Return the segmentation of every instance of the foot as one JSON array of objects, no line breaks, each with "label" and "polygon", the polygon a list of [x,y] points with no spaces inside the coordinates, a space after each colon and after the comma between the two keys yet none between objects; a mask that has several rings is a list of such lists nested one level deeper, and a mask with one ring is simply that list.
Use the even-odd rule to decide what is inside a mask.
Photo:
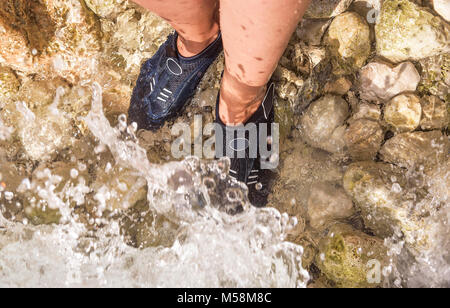
[{"label": "foot", "polygon": [[176,116],[194,94],[197,87],[207,70],[223,50],[221,34],[204,50],[194,57],[186,58],[180,55],[177,48],[178,34],[174,33],[168,37],[167,41],[162,45],[154,56],[143,64],[142,68],[132,95],[129,113],[129,121],[137,123],[139,129],[154,130],[160,128],[168,120]]},{"label": "foot", "polygon": [[[220,116],[220,109],[219,98],[217,104],[217,114],[216,121],[222,128],[222,136],[216,132],[216,157],[219,158],[226,156],[231,159],[230,175],[237,180],[246,184],[249,190],[249,199],[252,204],[257,207],[263,207],[267,205],[267,199],[270,192],[270,183],[273,177],[273,171],[278,165],[278,153],[272,153],[278,150],[277,134],[273,129],[272,125],[274,122],[274,111],[275,87],[273,83],[269,87],[262,102],[257,110],[243,126],[228,126],[223,123]],[[218,145],[223,144],[223,148],[218,147]],[[263,153],[262,148],[267,149]]]}]

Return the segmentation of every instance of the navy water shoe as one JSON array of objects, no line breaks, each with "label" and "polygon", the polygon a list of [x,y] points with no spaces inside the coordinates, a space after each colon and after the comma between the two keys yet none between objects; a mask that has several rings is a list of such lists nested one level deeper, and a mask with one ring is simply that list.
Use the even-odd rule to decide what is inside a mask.
[{"label": "navy water shoe", "polygon": [[223,48],[221,33],[206,49],[196,56],[188,58],[183,57],[178,53],[177,44],[178,34],[174,33],[169,36],[166,42],[162,45],[154,56],[143,64],[135,87],[133,91],[129,112],[129,123],[136,122],[139,129],[153,130],[161,127],[168,120],[176,116],[194,94],[197,87],[207,70],[210,66],[220,54]]},{"label": "navy water shoe", "polygon": [[[243,126],[234,127],[226,126],[221,120],[219,116],[219,97],[217,101],[216,114],[216,122],[221,128],[222,133],[216,132],[216,158],[229,157],[231,161],[230,171],[230,175],[239,181],[245,183],[249,190],[249,199],[252,204],[257,207],[263,207],[267,205],[267,201],[270,191],[270,184],[274,174],[273,171],[278,165],[279,153],[279,134],[277,125],[273,126],[274,122],[274,112],[275,86],[272,82],[268,88],[265,98],[260,107]],[[223,144],[223,148],[219,146]]]}]

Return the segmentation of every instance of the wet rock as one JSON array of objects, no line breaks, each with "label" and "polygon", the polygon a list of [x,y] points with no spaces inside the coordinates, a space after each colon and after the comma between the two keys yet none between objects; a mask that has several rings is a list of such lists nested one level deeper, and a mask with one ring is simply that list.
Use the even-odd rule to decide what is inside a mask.
[{"label": "wet rock", "polygon": [[360,94],[362,99],[369,101],[386,101],[399,94],[405,92],[413,92],[416,90],[421,78],[414,65],[410,62],[406,62],[393,67],[387,64],[379,62],[371,62],[360,70]]},{"label": "wet rock", "polygon": [[94,13],[100,17],[105,18],[112,18],[117,17],[118,14],[125,9],[128,4],[128,0],[84,0],[86,4]]},{"label": "wet rock", "polygon": [[362,102],[364,103],[358,103],[354,109],[354,113],[349,121],[350,124],[354,121],[362,119],[366,119],[375,121],[379,121],[381,118],[381,109],[379,105],[372,104]]},{"label": "wet rock", "polygon": [[326,84],[324,89],[325,93],[339,95],[345,95],[350,89],[352,85],[352,82],[346,78],[345,77],[341,77],[334,81],[332,81]]},{"label": "wet rock", "polygon": [[450,96],[449,92],[450,86],[450,53],[446,54],[421,60],[420,63],[422,70],[421,74],[422,78],[421,82],[419,86],[419,90],[422,94],[427,95],[435,95],[443,100],[450,101]]},{"label": "wet rock", "polygon": [[291,132],[294,125],[294,120],[295,118],[293,113],[293,109],[289,101],[283,100],[277,100],[275,107],[275,122],[280,125],[280,142],[283,143]]},{"label": "wet rock", "polygon": [[450,22],[450,5],[449,1],[445,0],[433,0],[433,7],[436,12],[443,18],[447,21]]},{"label": "wet rock", "polygon": [[435,129],[439,130],[445,128],[449,126],[449,116],[448,112],[449,108],[448,103],[441,101],[438,97],[434,96],[425,96],[421,101],[423,114],[422,115],[422,119],[420,123],[420,127],[424,130],[431,130]]},{"label": "wet rock", "polygon": [[[25,178],[17,189],[17,192],[22,200],[24,211],[24,215],[31,224],[36,225],[58,224],[61,219],[61,214],[60,209],[64,207],[67,200],[64,196],[63,189],[69,185],[70,177],[70,167],[63,163],[56,163],[53,165],[49,163],[41,163],[33,172],[30,178]],[[66,172],[65,168],[69,168]]]},{"label": "wet rock", "polygon": [[17,78],[15,74],[11,69],[6,67],[0,66],[0,108],[4,108],[7,103],[11,101],[15,98],[20,86],[20,82]]},{"label": "wet rock", "polygon": [[370,161],[355,163],[349,166],[344,176],[344,188],[354,201],[360,210],[366,227],[373,231],[375,235],[385,238],[397,234],[403,234],[408,243],[415,243],[415,233],[420,230],[424,230],[423,222],[420,217],[420,213],[413,212],[413,208],[418,196],[412,192],[404,175],[404,171],[398,167],[391,165]]},{"label": "wet rock", "polygon": [[[3,121],[0,119],[0,148],[3,144],[1,142],[3,141],[7,141],[11,136],[14,130],[14,129],[3,124]],[[0,155],[0,159],[3,154],[3,151],[1,151],[2,155]]]},{"label": "wet rock", "polygon": [[318,0],[316,1],[312,1],[310,6],[305,14],[305,18],[329,18],[337,16],[341,14],[347,10],[351,4],[353,0]]},{"label": "wet rock", "polygon": [[432,131],[430,132],[416,132],[400,134],[392,138],[385,143],[380,152],[381,158],[383,161],[398,165],[399,166],[411,169],[416,168],[422,168],[429,169],[444,162],[448,156],[450,144],[448,138],[439,131]]},{"label": "wet rock", "polygon": [[57,104],[58,100],[55,100],[56,103],[44,108],[39,109],[34,112],[23,102],[16,102],[16,114],[18,121],[15,125],[20,140],[29,158],[33,160],[48,160],[56,151],[66,147],[70,147],[74,141],[73,137],[74,133],[72,124],[68,115],[58,109]]},{"label": "wet rock", "polygon": [[450,50],[449,41],[449,25],[444,22],[438,17],[408,0],[386,0],[383,4],[379,21],[376,26],[377,54],[396,63],[408,60],[418,60],[447,52]]},{"label": "wet rock", "polygon": [[339,97],[330,95],[327,95],[312,103],[311,105],[301,118],[302,133],[306,141],[311,145],[329,152],[337,153],[343,150],[345,129],[344,122],[349,117],[349,107],[346,101]]},{"label": "wet rock", "polygon": [[333,222],[338,220],[347,218],[354,214],[353,203],[350,197],[348,197],[344,189],[336,184],[334,183],[318,183],[312,186],[308,202],[308,216],[310,224],[314,229],[323,230]]},{"label": "wet rock", "polygon": [[321,45],[322,39],[327,29],[331,23],[331,20],[322,20],[304,19],[301,23],[299,27],[296,32],[298,38],[307,44],[313,46]]},{"label": "wet rock", "polygon": [[137,78],[142,62],[146,59],[150,58],[173,30],[168,23],[156,15],[142,8],[136,6],[125,10],[115,10],[113,15],[118,14],[115,18],[110,17],[101,20],[101,28],[103,35],[102,41],[105,51],[102,55],[102,61],[113,64],[114,70],[125,79],[125,81],[134,83]]},{"label": "wet rock", "polygon": [[304,80],[300,77],[294,72],[280,65],[276,68],[276,69],[274,73],[274,79],[280,81],[278,80],[286,81],[290,83],[295,85],[296,87],[301,88],[304,84]]},{"label": "wet rock", "polygon": [[55,98],[56,92],[59,86],[64,89],[64,93],[68,93],[69,87],[67,83],[60,79],[35,80],[29,78],[25,78],[22,83],[18,96],[21,101],[25,101],[30,109],[35,110],[41,108],[45,108],[52,104]]},{"label": "wet rock", "polygon": [[61,217],[59,210],[49,208],[45,206],[39,207],[27,207],[24,212],[26,217],[31,224],[36,225],[44,225],[59,224]]},{"label": "wet rock", "polygon": [[345,140],[348,152],[353,160],[369,160],[375,158],[379,150],[384,139],[384,131],[378,122],[368,119],[358,119],[351,122],[345,134]]},{"label": "wet rock", "polygon": [[422,108],[420,102],[420,98],[413,94],[402,94],[394,98],[387,103],[384,110],[384,120],[392,127],[394,131],[399,132],[405,132],[412,131],[419,127],[420,122],[422,113]]},{"label": "wet rock", "polygon": [[351,73],[361,68],[366,62],[371,52],[370,28],[364,18],[353,12],[348,12],[336,17],[331,24],[325,37],[324,41],[333,59],[334,74],[338,75]]},{"label": "wet rock", "polygon": [[94,216],[101,217],[105,211],[112,212],[116,210],[125,210],[131,207],[141,200],[146,200],[147,194],[147,182],[137,173],[119,166],[114,166],[108,165],[105,169],[98,172],[95,182],[91,186],[94,191],[94,199],[97,203],[92,213]]},{"label": "wet rock", "polygon": [[56,74],[74,83],[87,78],[94,70],[96,56],[100,50],[99,29],[94,15],[86,7],[83,1],[75,0],[65,1],[43,0],[45,1],[7,0],[0,3],[0,28],[4,34],[5,39],[0,42],[0,54],[5,64],[15,69],[28,74],[38,74],[42,76]]},{"label": "wet rock", "polygon": [[377,281],[370,271],[374,264],[370,263],[375,261],[380,263],[380,269],[389,264],[386,250],[381,239],[367,235],[354,229],[349,225],[338,224],[329,231],[327,236],[320,243],[320,252],[316,258],[316,263],[321,271],[327,278],[335,283],[338,287],[357,288],[374,288],[380,286],[383,281]]},{"label": "wet rock", "polygon": [[19,221],[21,218],[20,211],[22,210],[22,206],[16,192],[24,176],[13,163],[8,162],[0,160],[0,210],[2,215],[7,219],[14,220],[18,219]]},{"label": "wet rock", "polygon": [[179,226],[164,218],[164,216],[158,215],[150,210],[149,206],[144,202],[139,202],[134,206],[126,211],[125,210],[125,215],[122,215],[120,222],[121,231],[127,244],[140,249],[151,247],[171,247],[176,239],[177,233]]},{"label": "wet rock", "polygon": [[379,15],[381,8],[381,7],[383,0],[354,0],[350,8],[352,10],[356,12],[367,20],[369,24],[375,24]]},{"label": "wet rock", "polygon": [[296,216],[300,222],[302,217],[307,217],[307,212],[309,193],[313,184],[323,181],[333,183],[342,181],[343,174],[340,166],[334,163],[330,154],[318,149],[312,148],[306,144],[296,134],[294,130],[292,140],[288,139],[281,146],[283,151],[280,155],[284,158],[279,169],[279,176],[278,180],[274,182],[272,193],[269,197],[269,204],[283,213],[285,212],[292,216]]}]

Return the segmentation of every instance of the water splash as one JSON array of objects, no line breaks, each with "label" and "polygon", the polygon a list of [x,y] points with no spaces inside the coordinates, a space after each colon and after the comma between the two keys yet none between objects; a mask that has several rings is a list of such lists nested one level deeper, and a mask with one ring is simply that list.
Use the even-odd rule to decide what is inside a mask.
[{"label": "water splash", "polygon": [[[172,221],[176,235],[170,245],[138,249],[126,245],[118,221],[110,217],[100,220],[102,226],[94,230],[83,224],[73,210],[74,195],[78,205],[82,204],[88,191],[86,184],[75,172],[70,172],[71,181],[78,179],[78,185],[65,185],[61,191],[55,191],[56,179],[48,169],[43,171],[42,177],[48,186],[33,185],[33,180],[23,184],[23,189],[36,191],[47,203],[60,210],[62,217],[61,224],[50,226],[30,226],[11,222],[0,216],[0,286],[31,287],[35,286],[54,287],[69,286],[96,287],[100,286],[123,287],[305,287],[310,275],[301,267],[302,247],[285,241],[287,232],[295,226],[294,220],[272,208],[258,209],[251,207],[245,195],[246,187],[234,181],[228,174],[229,161],[205,163],[193,158],[177,163],[171,163],[160,166],[150,164],[144,150],[136,143],[135,128],[126,125],[126,121],[122,116],[117,127],[112,128],[103,113],[101,87],[94,83],[92,110],[84,120],[100,143],[108,147],[118,166],[131,169],[146,180],[148,188],[147,204],[150,211]],[[117,214],[124,213],[118,209]]]}]

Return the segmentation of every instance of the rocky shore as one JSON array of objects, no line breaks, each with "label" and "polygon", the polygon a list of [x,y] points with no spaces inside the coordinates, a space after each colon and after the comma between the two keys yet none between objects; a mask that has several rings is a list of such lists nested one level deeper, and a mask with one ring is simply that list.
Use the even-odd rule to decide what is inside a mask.
[{"label": "rocky shore", "polygon": [[[450,48],[449,1],[371,0],[314,1],[294,35],[274,75],[277,85],[276,118],[281,127],[281,162],[270,198],[270,205],[297,218],[299,222],[287,239],[304,246],[303,264],[312,275],[311,287],[388,287],[415,286],[428,281],[416,280],[417,268],[432,266],[448,270],[450,265],[444,261],[449,252],[448,230],[449,203]],[[96,81],[103,89],[103,107],[111,123],[117,124],[119,115],[127,111],[132,88],[143,60],[149,58],[172,30],[158,17],[125,0],[3,0],[0,4],[0,145],[0,208],[6,219],[35,224],[59,223],[61,216],[51,194],[39,195],[34,188],[46,186],[51,193],[60,194],[75,186],[80,189],[68,197],[76,213],[93,228],[99,227],[95,220],[104,215],[124,210],[123,229],[131,245],[139,247],[168,245],[173,234],[167,230],[165,239],[156,239],[148,226],[170,229],[168,221],[145,211],[146,183],[132,172],[116,165],[111,153],[99,147],[83,121],[91,106],[91,84]],[[190,122],[194,115],[203,115],[203,126],[212,122],[223,63],[223,56],[208,71],[191,103],[180,118],[166,125],[158,132],[139,132],[138,138],[151,163],[171,162],[172,126],[177,123]],[[437,274],[428,278],[431,285],[442,286],[450,282]],[[378,267],[380,278],[370,276]],[[134,224],[131,217],[140,217]]]}]

